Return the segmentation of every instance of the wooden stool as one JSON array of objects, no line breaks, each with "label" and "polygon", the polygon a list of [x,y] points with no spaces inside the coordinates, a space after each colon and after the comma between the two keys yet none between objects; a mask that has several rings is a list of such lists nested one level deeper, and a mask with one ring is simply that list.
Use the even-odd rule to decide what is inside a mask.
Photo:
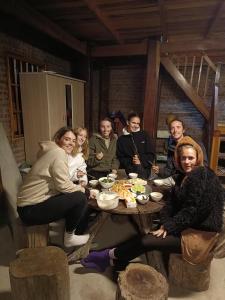
[{"label": "wooden stool", "polygon": [[125,271],[120,273],[118,279],[117,300],[141,300],[139,299],[148,300],[164,300],[168,298],[168,285],[166,279],[158,272],[153,268],[149,266],[138,263],[132,263],[128,265]]},{"label": "wooden stool", "polygon": [[18,230],[18,231],[20,235],[20,249],[27,248],[45,247],[48,245],[49,233],[49,224],[39,225],[28,226],[23,223],[19,218],[17,222]]},{"label": "wooden stool", "polygon": [[206,263],[199,265],[192,265],[184,260],[182,259],[182,255],[180,254],[172,254],[170,255],[169,264],[169,281],[174,284],[194,291],[204,291],[208,289],[209,288],[210,278],[210,273],[211,259],[209,259]]},{"label": "wooden stool", "polygon": [[11,286],[13,300],[19,299],[28,300],[70,300],[69,274],[67,258],[64,252],[60,248],[49,246],[51,247],[35,248],[28,248],[21,251],[16,259],[10,264],[9,271]]}]

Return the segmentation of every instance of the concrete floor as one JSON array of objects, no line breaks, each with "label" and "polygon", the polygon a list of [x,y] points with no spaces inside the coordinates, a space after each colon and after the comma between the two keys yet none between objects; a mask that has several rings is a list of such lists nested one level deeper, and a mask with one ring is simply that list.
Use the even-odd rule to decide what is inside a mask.
[{"label": "concrete floor", "polygon": [[[105,273],[99,273],[92,270],[85,269],[79,264],[75,264],[69,266],[70,274],[71,296],[71,300],[99,300],[115,300],[116,284],[112,279],[112,272],[111,268],[108,268]],[[214,259],[212,263],[211,272],[211,281],[209,290],[204,292],[193,292],[179,288],[174,286],[170,287],[169,300],[181,299],[200,300],[225,300],[225,258],[223,259]],[[13,244],[8,227],[1,225],[0,230],[0,300],[11,300],[10,285],[8,271],[8,265],[14,258]],[[125,220],[122,224],[108,220],[95,240],[99,247],[107,247],[124,240],[136,232],[129,222]],[[139,258],[139,259],[144,261],[144,256]]]}]

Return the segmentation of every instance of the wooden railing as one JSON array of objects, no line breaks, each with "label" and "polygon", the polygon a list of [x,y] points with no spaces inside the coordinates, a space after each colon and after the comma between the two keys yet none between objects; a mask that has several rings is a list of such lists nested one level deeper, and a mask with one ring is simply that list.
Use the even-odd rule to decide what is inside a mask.
[{"label": "wooden railing", "polygon": [[213,87],[214,87],[217,68],[215,65],[207,55],[208,54],[202,53],[204,54],[191,56],[189,55],[174,55],[170,57],[171,61],[175,64],[176,67],[185,78],[189,84],[193,87],[199,96],[204,99],[208,98],[212,99],[212,96],[208,97],[209,94],[212,95]]}]

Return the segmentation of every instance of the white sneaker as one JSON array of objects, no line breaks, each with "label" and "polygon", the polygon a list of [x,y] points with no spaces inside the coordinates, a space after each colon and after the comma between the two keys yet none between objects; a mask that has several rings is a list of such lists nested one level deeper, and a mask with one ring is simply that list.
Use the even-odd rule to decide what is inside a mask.
[{"label": "white sneaker", "polygon": [[79,246],[87,243],[88,240],[90,236],[89,234],[79,235],[75,235],[74,233],[70,233],[66,232],[64,234],[64,243],[65,247]]}]

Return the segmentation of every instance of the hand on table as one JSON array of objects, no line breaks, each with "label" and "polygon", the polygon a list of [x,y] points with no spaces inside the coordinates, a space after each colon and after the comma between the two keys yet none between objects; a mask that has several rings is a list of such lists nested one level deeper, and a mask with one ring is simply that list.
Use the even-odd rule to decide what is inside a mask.
[{"label": "hand on table", "polygon": [[164,229],[163,224],[158,230],[150,232],[154,235],[154,236],[159,237],[165,238],[167,235],[167,231]]},{"label": "hand on table", "polygon": [[141,163],[139,158],[138,155],[134,155],[133,158],[133,164],[138,165],[142,164]]}]

